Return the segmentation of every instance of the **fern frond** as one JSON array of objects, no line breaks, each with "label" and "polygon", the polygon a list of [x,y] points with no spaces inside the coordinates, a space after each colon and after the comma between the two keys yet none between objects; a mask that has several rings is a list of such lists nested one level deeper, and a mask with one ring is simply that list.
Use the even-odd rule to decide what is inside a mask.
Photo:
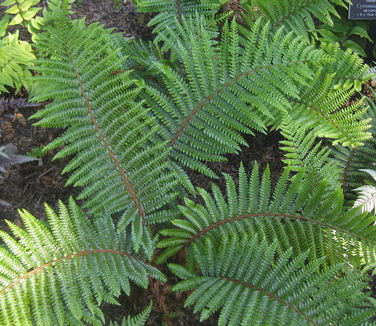
[{"label": "fern frond", "polygon": [[[310,33],[314,33],[316,36],[316,22],[317,20],[330,26],[333,26],[332,16],[340,17],[335,6],[347,7],[350,1],[348,0],[303,0],[299,1],[293,0],[248,0],[246,3],[246,8],[256,16],[262,16],[271,21],[273,29],[276,30],[282,26],[289,31],[293,31],[298,35],[302,35]],[[256,7],[257,11],[253,11],[254,7]]]},{"label": "fern frond", "polygon": [[300,125],[306,129],[315,129],[317,136],[321,137],[335,139],[333,144],[340,143],[344,146],[355,147],[361,146],[367,139],[371,138],[371,133],[369,133],[371,118],[364,118],[368,108],[364,105],[362,100],[349,103],[354,92],[352,88],[342,87],[336,90],[332,88],[334,76],[327,75],[322,76],[320,71],[317,76],[309,87],[302,90],[300,99],[291,99],[292,107],[288,112],[289,117],[295,124]]},{"label": "fern frond", "polygon": [[340,181],[347,198],[352,198],[351,191],[363,185],[367,174],[363,172],[362,169],[366,169],[371,170],[375,168],[376,148],[376,110],[375,99],[373,98],[366,101],[370,106],[366,114],[366,118],[371,119],[371,127],[368,131],[371,133],[372,137],[364,141],[362,146],[354,148],[350,148],[338,145],[333,148],[332,153],[332,158],[341,166],[341,174]]},{"label": "fern frond", "polygon": [[238,152],[241,145],[246,145],[241,133],[252,134],[253,130],[265,131],[267,125],[280,119],[282,113],[291,108],[290,98],[299,99],[300,88],[307,86],[314,74],[313,64],[318,64],[328,58],[321,52],[315,49],[304,39],[296,38],[291,34],[285,35],[281,29],[269,40],[270,25],[260,19],[249,33],[246,39],[242,39],[235,21],[230,24],[225,23],[222,32],[222,37],[219,43],[206,28],[206,24],[204,18],[199,18],[195,21],[187,20],[179,31],[182,35],[170,36],[175,40],[174,51],[179,54],[184,69],[175,70],[167,65],[156,62],[166,91],[146,85],[146,99],[152,111],[164,127],[164,137],[173,149],[171,156],[181,165],[201,172],[214,177],[214,173],[204,165],[202,161],[225,161],[224,154]]},{"label": "fern frond", "polygon": [[25,211],[20,211],[25,230],[8,221],[9,227],[15,236],[13,237],[1,230],[0,235],[6,246],[0,249],[0,324],[5,326],[54,325],[103,325],[104,316],[99,307],[104,302],[116,304],[116,299],[122,291],[130,294],[130,281],[147,288],[149,276],[162,280],[166,279],[163,274],[143,260],[142,256],[136,256],[131,249],[130,240],[125,232],[117,232],[110,218],[103,218],[90,221],[72,199],[69,202],[69,209],[60,202],[59,214],[55,214],[51,207],[45,206],[48,223],[44,223]]},{"label": "fern frond", "polygon": [[146,308],[139,314],[137,316],[124,318],[121,324],[117,324],[111,323],[110,326],[144,326],[150,314],[152,307],[152,301],[148,306],[147,308]]},{"label": "fern frond", "polygon": [[236,181],[226,174],[226,193],[222,194],[218,186],[213,183],[211,193],[198,188],[202,204],[195,203],[189,199],[185,199],[185,206],[181,206],[180,210],[184,218],[170,221],[176,227],[162,230],[161,234],[169,238],[159,241],[158,247],[165,248],[157,261],[161,262],[180,250],[185,249],[188,256],[193,244],[209,238],[219,241],[223,236],[236,233],[241,234],[245,232],[249,234],[261,236],[271,242],[277,241],[280,250],[287,250],[292,246],[295,256],[309,249],[311,259],[320,258],[326,255],[328,263],[343,261],[347,259],[354,262],[371,262],[376,261],[376,226],[372,225],[376,218],[367,214],[362,214],[360,208],[345,210],[343,206],[343,195],[341,189],[333,190],[333,185],[329,185],[327,180],[318,181],[315,172],[305,174],[302,170],[289,181],[289,169],[285,170],[273,192],[271,186],[270,172],[267,168],[261,177],[259,171],[256,164],[249,178],[242,166],[239,171],[239,180]]},{"label": "fern frond", "polygon": [[[375,211],[375,215],[376,213],[376,187],[372,185],[364,185],[353,190],[359,192],[358,197],[354,204],[354,207],[362,206],[362,211],[369,212]],[[376,180],[376,171],[374,170],[363,169],[359,170],[367,173],[372,177],[375,182]]]},{"label": "fern frond", "polygon": [[313,172],[317,177],[318,181],[325,179],[330,180],[334,187],[335,188],[339,181],[340,172],[341,172],[339,167],[334,161],[329,159],[331,151],[329,147],[323,145],[321,140],[317,141],[317,135],[315,130],[307,131],[304,127],[295,125],[295,123],[290,119],[285,119],[280,128],[282,136],[286,139],[280,141],[280,149],[286,152],[283,161],[285,164],[289,166],[290,170],[298,172],[302,170],[308,173]]},{"label": "fern frond", "polygon": [[200,320],[204,320],[216,312],[220,312],[218,320],[218,326],[257,325],[279,326],[324,325],[338,325],[345,326],[364,325],[373,314],[373,310],[366,302],[366,296],[361,292],[363,285],[359,275],[348,275],[342,279],[337,276],[341,266],[336,266],[321,272],[323,259],[306,262],[308,254],[303,253],[293,259],[290,249],[281,253],[277,252],[277,243],[268,244],[264,241],[259,242],[257,237],[229,237],[225,236],[218,242],[208,239],[201,243],[194,246],[194,254],[195,260],[201,272],[197,275],[176,264],[169,264],[170,269],[183,280],[173,287],[174,291],[193,291],[186,300],[185,305],[189,306],[194,305],[194,312],[200,312]]},{"label": "fern frond", "polygon": [[102,27],[95,24],[86,27],[82,24],[71,23],[62,16],[54,26],[49,26],[45,39],[38,42],[39,52],[47,55],[43,59],[39,59],[35,69],[40,75],[35,78],[37,83],[33,93],[35,101],[51,99],[54,101],[32,117],[42,119],[36,124],[46,127],[62,127],[67,128],[66,132],[47,146],[45,151],[63,147],[54,158],[62,158],[74,155],[63,172],[73,172],[66,183],[85,187],[78,198],[86,200],[86,206],[94,216],[121,213],[120,230],[131,224],[136,247],[138,247],[143,237],[148,237],[146,224],[169,219],[171,214],[163,208],[176,197],[177,183],[176,173],[168,162],[168,147],[166,142],[160,142],[160,131],[142,102],[135,101],[141,89],[136,86],[136,81],[130,78],[130,71],[122,72],[123,59],[118,55],[119,49],[113,48],[109,35]]},{"label": "fern frond", "polygon": [[184,17],[196,16],[197,14],[205,16],[214,16],[218,11],[221,5],[219,0],[167,0],[136,0],[136,4],[138,12],[155,12],[159,14],[152,18],[148,24],[150,26],[155,26],[153,32],[156,34],[166,29],[170,28],[174,29],[178,27],[177,24],[181,24]]},{"label": "fern frond", "polygon": [[342,88],[349,89],[353,86],[357,92],[361,91],[361,86],[366,82],[370,80],[371,75],[369,66],[364,63],[363,59],[348,49],[343,51],[338,43],[321,43],[320,48],[333,59],[323,64],[323,71],[328,75],[333,75],[333,89],[338,89]]}]

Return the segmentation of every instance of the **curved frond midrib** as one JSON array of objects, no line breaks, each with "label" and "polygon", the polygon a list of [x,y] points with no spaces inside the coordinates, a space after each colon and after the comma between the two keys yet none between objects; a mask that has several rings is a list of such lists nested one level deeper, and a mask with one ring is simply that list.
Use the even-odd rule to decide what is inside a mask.
[{"label": "curved frond midrib", "polygon": [[247,76],[251,74],[256,73],[263,70],[268,70],[277,67],[283,67],[296,64],[302,64],[307,63],[311,61],[309,58],[305,60],[300,60],[289,62],[272,64],[256,68],[246,72],[244,72],[234,77],[214,90],[213,92],[199,102],[199,103],[191,112],[179,127],[171,139],[169,143],[172,146],[174,146],[176,142],[195,115],[209,102],[218,94],[222,91],[236,82],[243,77]]},{"label": "curved frond midrib", "polygon": [[319,324],[314,321],[311,317],[304,312],[299,309],[289,302],[283,299],[279,296],[262,288],[256,286],[252,284],[238,280],[226,277],[220,277],[224,280],[232,282],[251,289],[263,294],[277,301],[291,310],[292,310],[303,317],[306,321],[315,326],[319,326]]},{"label": "curved frond midrib", "polygon": [[314,224],[339,232],[347,234],[353,237],[364,241],[369,242],[370,240],[365,237],[342,228],[317,220],[308,217],[297,215],[281,213],[276,213],[257,213],[241,215],[223,220],[208,226],[189,239],[184,245],[184,247],[188,247],[195,241],[211,230],[223,225],[229,223],[237,221],[248,218],[261,217],[280,217],[290,219],[299,220],[310,223]]},{"label": "curved frond midrib", "polygon": [[94,249],[92,250],[86,250],[71,254],[54,260],[37,267],[23,275],[11,283],[0,291],[0,296],[10,290],[21,282],[27,279],[33,275],[41,272],[45,269],[52,265],[60,262],[65,260],[69,260],[74,258],[101,253],[109,253],[117,255],[125,256],[132,259],[136,259],[141,260],[135,257],[128,253],[119,251],[112,249]]}]

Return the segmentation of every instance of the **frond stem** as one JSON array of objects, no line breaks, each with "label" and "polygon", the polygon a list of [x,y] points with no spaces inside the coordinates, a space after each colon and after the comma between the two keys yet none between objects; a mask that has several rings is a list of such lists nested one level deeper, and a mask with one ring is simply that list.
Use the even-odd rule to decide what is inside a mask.
[{"label": "frond stem", "polygon": [[256,213],[250,214],[242,215],[227,219],[223,220],[208,226],[203,229],[187,241],[184,245],[184,247],[188,247],[196,240],[211,230],[222,225],[244,219],[248,218],[261,217],[259,216],[266,217],[280,217],[308,222],[319,225],[326,228],[334,230],[339,232],[348,234],[355,238],[358,238],[365,241],[369,241],[368,239],[360,235],[356,234],[352,232],[314,219],[307,217],[289,214],[273,213]]},{"label": "frond stem", "polygon": [[86,107],[90,116],[93,125],[108,154],[111,160],[112,160],[120,174],[121,178],[126,186],[129,192],[140,217],[141,217],[144,225],[144,220],[145,214],[143,209],[139,201],[135,190],[129,178],[121,165],[121,164],[116,155],[111,148],[110,144],[107,141],[101,130],[96,118],[94,110],[86,93],[85,87],[83,82],[78,71],[75,69],[76,78],[78,79],[81,91],[84,101]]}]

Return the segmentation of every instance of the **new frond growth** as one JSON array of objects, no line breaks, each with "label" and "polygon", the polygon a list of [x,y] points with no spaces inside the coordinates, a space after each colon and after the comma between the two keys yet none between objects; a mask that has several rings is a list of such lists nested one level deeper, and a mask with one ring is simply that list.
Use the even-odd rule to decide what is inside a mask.
[{"label": "new frond growth", "polygon": [[99,306],[105,302],[116,304],[116,299],[123,291],[130,295],[130,281],[147,288],[149,276],[164,281],[164,275],[143,260],[142,256],[135,255],[131,248],[129,236],[124,232],[118,233],[110,218],[106,217],[90,221],[71,198],[68,208],[60,202],[59,215],[46,205],[47,223],[40,221],[24,210],[20,213],[25,230],[12,223],[7,224],[15,236],[13,237],[1,230],[0,235],[6,247],[0,247],[0,324],[5,326],[58,325],[103,325],[104,316]]}]

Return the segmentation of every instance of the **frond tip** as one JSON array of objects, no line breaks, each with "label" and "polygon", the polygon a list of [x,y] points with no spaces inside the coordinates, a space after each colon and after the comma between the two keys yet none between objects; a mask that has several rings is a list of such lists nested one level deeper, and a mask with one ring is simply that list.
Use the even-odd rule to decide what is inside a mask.
[{"label": "frond tip", "polygon": [[141,313],[135,316],[131,317],[124,318],[121,324],[115,324],[111,323],[110,326],[144,326],[150,314],[152,307],[152,301]]},{"label": "frond tip", "polygon": [[[354,204],[354,208],[355,207],[361,206],[363,212],[370,212],[374,211],[376,214],[376,187],[372,185],[364,185],[353,190],[359,192],[358,198],[357,199]],[[365,169],[361,169],[359,170],[368,173],[376,182],[376,172],[375,170]]]},{"label": "frond tip", "polygon": [[162,280],[166,279],[164,275],[133,252],[125,232],[118,233],[110,218],[104,218],[90,221],[71,198],[68,209],[61,201],[58,215],[50,207],[46,206],[47,223],[42,222],[26,211],[20,211],[25,230],[10,222],[8,224],[15,237],[13,237],[1,230],[0,235],[6,246],[0,249],[0,324],[4,326],[66,325],[103,325],[104,316],[99,307],[104,302],[116,304],[116,298],[123,291],[130,295],[130,280],[143,287],[147,287],[149,276]]},{"label": "frond tip", "polygon": [[242,237],[224,237],[219,243],[215,243],[212,239],[208,239],[203,243],[194,247],[194,257],[201,271],[200,275],[193,274],[181,266],[173,264],[169,265],[170,269],[183,280],[173,287],[174,291],[184,291],[193,290],[185,302],[186,306],[195,305],[194,312],[201,312],[201,320],[205,319],[217,311],[220,311],[218,322],[219,326],[254,325],[282,326],[321,325],[360,325],[372,315],[372,310],[366,308],[365,295],[360,292],[363,285],[358,276],[350,275],[340,280],[337,276],[340,266],[335,266],[320,272],[323,259],[310,261],[306,264],[307,253],[303,253],[292,259],[291,250],[286,251],[277,257],[276,249],[277,244],[268,245],[265,241],[260,243],[257,238],[250,239],[247,235]]}]

